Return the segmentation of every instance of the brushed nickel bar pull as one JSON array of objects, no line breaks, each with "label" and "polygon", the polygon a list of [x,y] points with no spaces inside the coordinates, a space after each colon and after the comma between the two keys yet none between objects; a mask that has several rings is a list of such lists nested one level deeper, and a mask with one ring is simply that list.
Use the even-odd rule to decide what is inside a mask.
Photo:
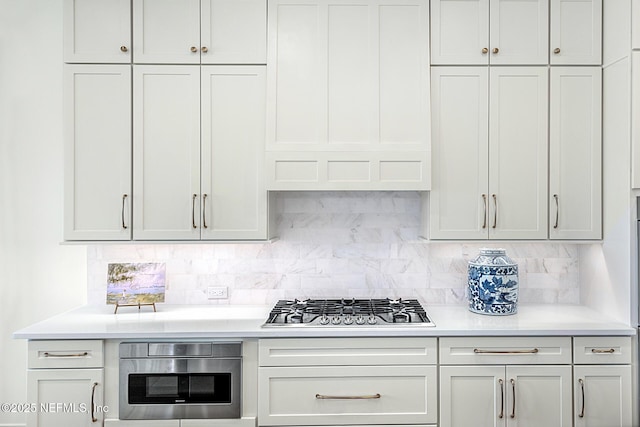
[{"label": "brushed nickel bar pull", "polygon": [[504,383],[503,379],[499,379],[500,388],[501,396],[501,407],[499,417],[501,420],[504,416]]},{"label": "brushed nickel bar pull", "polygon": [[486,194],[482,194],[483,204],[483,223],[482,227],[484,230],[487,226],[487,196]]},{"label": "brushed nickel bar pull", "polygon": [[559,210],[559,205],[558,196],[559,195],[555,194],[552,196],[554,197],[556,210],[555,217],[555,223],[553,228],[556,229],[558,228]]},{"label": "brushed nickel bar pull", "polygon": [[85,352],[80,353],[62,354],[52,354],[48,352],[43,353],[44,357],[51,358],[61,358],[80,357],[84,357],[88,356],[89,353],[85,351]]},{"label": "brushed nickel bar pull", "polygon": [[206,221],[206,200],[208,196],[207,194],[203,194],[202,198],[203,198],[202,204],[203,218],[203,228],[206,229],[208,228]]},{"label": "brushed nickel bar pull", "polygon": [[358,400],[381,399],[381,394],[377,393],[372,395],[349,396],[337,396],[317,394],[315,396],[316,399],[340,400]]},{"label": "brushed nickel bar pull", "polygon": [[494,228],[494,230],[497,226],[497,212],[498,208],[497,203],[497,198],[496,194],[492,194],[492,196],[494,204],[494,218],[492,228]]},{"label": "brushed nickel bar pull", "polygon": [[485,350],[476,348],[472,351],[476,354],[535,354],[539,352],[538,348],[519,350]]},{"label": "brushed nickel bar pull", "polygon": [[93,424],[99,420],[95,417],[95,403],[94,405],[95,399],[95,391],[98,384],[97,382],[94,382],[92,386],[91,403],[91,418]]},{"label": "brushed nickel bar pull", "polygon": [[122,199],[122,208],[121,212],[122,228],[126,230],[128,228],[125,222],[125,208],[126,200],[128,196],[127,194],[123,194]]},{"label": "brushed nickel bar pull", "polygon": [[192,199],[192,228],[195,229],[197,228],[195,221],[195,203],[197,198],[197,194],[193,194]]},{"label": "brushed nickel bar pull", "polygon": [[584,416],[585,410],[585,396],[584,383],[583,379],[578,379],[581,389],[581,395],[582,399],[581,406],[581,410],[579,414],[577,415],[581,418],[585,417]]},{"label": "brushed nickel bar pull", "polygon": [[513,399],[512,404],[512,411],[510,415],[510,418],[515,418],[516,414],[515,415],[516,399],[516,398],[515,379],[510,379],[510,382],[512,386]]},{"label": "brushed nickel bar pull", "polygon": [[591,348],[591,352],[595,354],[611,354],[615,353],[615,349],[612,348],[608,349],[597,349],[593,348],[592,350]]}]

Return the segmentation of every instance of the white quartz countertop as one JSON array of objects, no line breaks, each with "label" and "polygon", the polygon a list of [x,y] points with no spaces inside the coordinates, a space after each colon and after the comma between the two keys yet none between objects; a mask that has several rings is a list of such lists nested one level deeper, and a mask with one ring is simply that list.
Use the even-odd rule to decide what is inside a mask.
[{"label": "white quartz countertop", "polygon": [[15,332],[12,337],[19,339],[137,339],[212,338],[311,337],[402,336],[586,336],[630,336],[636,333],[634,328],[586,307],[570,305],[520,305],[518,314],[507,316],[490,316],[475,314],[467,310],[466,306],[433,306],[423,304],[436,327],[398,327],[394,326],[380,327],[363,326],[359,327],[330,326],[310,327],[262,327],[272,306],[216,305],[172,305],[158,304],[156,313],[150,307],[134,308],[121,308],[117,314],[113,314],[114,306],[83,306],[37,323]]}]

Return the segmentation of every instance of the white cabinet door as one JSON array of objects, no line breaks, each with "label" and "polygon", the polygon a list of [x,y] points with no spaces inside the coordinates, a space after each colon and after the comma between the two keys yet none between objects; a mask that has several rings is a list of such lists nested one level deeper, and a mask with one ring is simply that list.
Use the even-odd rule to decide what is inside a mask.
[{"label": "white cabinet door", "polygon": [[489,237],[496,239],[543,239],[547,237],[547,163],[548,93],[548,72],[546,67],[492,67],[490,73],[489,166]]},{"label": "white cabinet door", "polygon": [[490,44],[490,64],[506,64],[539,65],[548,64],[549,18],[549,7],[548,0],[490,0]]},{"label": "white cabinet door", "polygon": [[175,63],[200,64],[200,0],[133,0],[133,30],[134,52],[133,59],[135,63]]},{"label": "white cabinet door", "polygon": [[64,107],[65,163],[65,211],[64,240],[131,240],[131,67],[127,65],[66,65],[64,69]]},{"label": "white cabinet door", "polygon": [[632,113],[631,128],[632,141],[631,156],[631,174],[632,188],[636,189],[640,187],[640,51],[633,50],[631,54],[632,68],[631,74],[632,84],[631,101],[632,105],[631,109]]},{"label": "white cabinet door", "polygon": [[545,426],[572,427],[572,379],[571,366],[506,366],[506,408],[509,427],[536,427]]},{"label": "white cabinet door", "polygon": [[488,152],[488,69],[484,67],[433,67],[431,71],[432,91],[432,182],[429,217],[430,239],[486,239],[488,235],[487,205],[488,201]]},{"label": "white cabinet door", "polygon": [[103,405],[104,369],[42,369],[42,370],[27,370],[27,401],[36,405],[36,411],[27,413],[27,427],[65,427],[72,426],[77,427],[101,425],[104,419],[105,413]]},{"label": "white cabinet door", "polygon": [[133,236],[134,240],[174,239],[185,240],[200,239],[200,66],[143,66],[134,66],[133,91],[134,143],[134,198],[133,203],[134,211]]},{"label": "white cabinet door", "polygon": [[632,0],[632,26],[631,24],[632,32],[632,48],[635,50],[640,49],[640,0]]},{"label": "white cabinet door", "polygon": [[551,0],[550,57],[551,64],[558,65],[600,65],[602,60],[602,0]]},{"label": "white cabinet door", "polygon": [[201,64],[266,64],[266,14],[267,4],[266,0],[201,0]]},{"label": "white cabinet door", "polygon": [[265,89],[266,71],[264,66],[203,66],[201,70],[202,108],[202,239],[267,239],[267,193],[264,186],[263,176],[265,121]]},{"label": "white cabinet door", "polygon": [[600,67],[551,67],[550,92],[551,96],[550,109],[549,234],[550,239],[600,239],[602,235],[602,170],[601,116],[602,106],[602,72]]},{"label": "white cabinet door", "polygon": [[632,407],[633,403],[631,382],[632,374],[630,365],[613,365],[607,366],[586,365],[574,367],[574,395],[575,427],[630,427],[632,423]]},{"label": "white cabinet door", "polygon": [[466,1],[452,0],[431,0],[431,63],[439,65],[453,65],[457,64],[480,65],[489,63],[489,0],[470,0]]},{"label": "white cabinet door", "polygon": [[63,8],[64,30],[64,61],[70,63],[129,63],[131,59],[131,12],[129,0],[64,0]]},{"label": "white cabinet door", "polygon": [[441,366],[440,371],[440,420],[439,425],[450,427],[505,427],[507,418],[506,411],[506,399],[505,366]]}]

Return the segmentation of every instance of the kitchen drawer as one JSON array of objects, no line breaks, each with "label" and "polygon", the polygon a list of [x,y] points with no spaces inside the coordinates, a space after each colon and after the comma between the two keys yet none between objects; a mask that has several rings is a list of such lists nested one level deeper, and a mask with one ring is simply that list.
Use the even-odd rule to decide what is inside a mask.
[{"label": "kitchen drawer", "polygon": [[437,423],[437,370],[435,366],[362,366],[336,367],[322,366],[320,367],[268,367],[259,369],[259,392],[258,417],[261,425],[269,426],[312,425],[327,425],[420,424]]},{"label": "kitchen drawer", "polygon": [[520,364],[571,364],[571,337],[475,337],[461,338],[440,338],[440,363],[444,365],[469,364],[477,365]]},{"label": "kitchen drawer", "polygon": [[103,341],[99,340],[37,340],[28,342],[28,369],[53,368],[100,368],[104,366],[103,347]]},{"label": "kitchen drawer", "polygon": [[437,338],[432,338],[322,338],[312,339],[262,339],[259,343],[259,366],[313,366],[348,365],[352,366],[361,365],[421,365],[437,363]]},{"label": "kitchen drawer", "polygon": [[573,342],[574,354],[574,364],[630,364],[632,359],[631,354],[631,348],[632,346],[630,337],[575,337]]}]

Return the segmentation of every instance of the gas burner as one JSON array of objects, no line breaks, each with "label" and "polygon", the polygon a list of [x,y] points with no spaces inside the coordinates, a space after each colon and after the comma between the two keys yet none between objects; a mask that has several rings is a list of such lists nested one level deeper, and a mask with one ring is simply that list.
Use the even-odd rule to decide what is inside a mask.
[{"label": "gas burner", "polygon": [[429,318],[419,302],[414,299],[354,299],[343,299],[329,299],[281,300],[277,302],[263,326],[341,326],[345,327],[376,326],[435,326]]}]

